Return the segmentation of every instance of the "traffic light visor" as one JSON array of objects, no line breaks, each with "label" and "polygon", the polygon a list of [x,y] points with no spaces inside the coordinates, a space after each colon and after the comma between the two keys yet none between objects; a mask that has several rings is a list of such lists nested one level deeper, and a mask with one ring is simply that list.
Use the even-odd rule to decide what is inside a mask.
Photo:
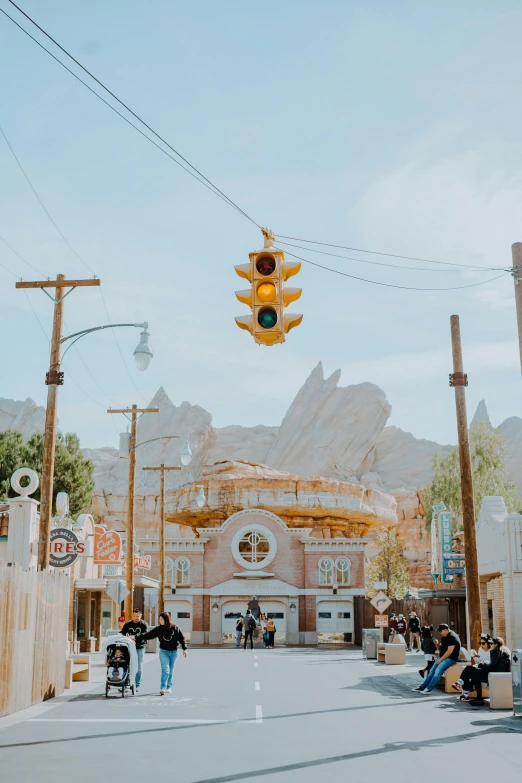
[{"label": "traffic light visor", "polygon": [[274,257],[268,255],[264,255],[259,257],[256,261],[256,268],[259,274],[266,276],[273,274],[275,270],[276,266],[276,262]]},{"label": "traffic light visor", "polygon": [[264,329],[272,329],[277,323],[278,319],[277,312],[273,308],[267,307],[260,310],[258,314],[258,324]]}]

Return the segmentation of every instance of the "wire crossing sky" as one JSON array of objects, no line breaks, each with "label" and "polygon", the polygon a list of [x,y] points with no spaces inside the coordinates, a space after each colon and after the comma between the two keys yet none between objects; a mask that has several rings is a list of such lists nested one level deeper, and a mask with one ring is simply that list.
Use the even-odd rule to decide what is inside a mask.
[{"label": "wire crossing sky", "polygon": [[[296,391],[321,358],[327,373],[342,367],[342,384],[374,382],[385,390],[394,410],[389,423],[442,442],[455,441],[454,414],[446,380],[450,369],[449,314],[460,313],[469,385],[469,407],[485,397],[494,423],[521,412],[510,247],[519,238],[522,160],[513,112],[521,86],[514,64],[522,11],[515,2],[503,2],[500,10],[478,0],[470,11],[442,1],[436,17],[412,1],[393,9],[379,0],[369,7],[330,1],[319,10],[314,2],[267,3],[265,8],[216,8],[209,0],[191,8],[159,0],[152,11],[134,0],[64,7],[62,3],[0,0],[0,66],[8,75],[1,125],[41,204],[37,202],[8,147],[0,145],[0,256],[3,311],[31,358],[7,377],[2,394],[44,403],[45,345],[27,301],[10,290],[15,278],[77,270],[78,257],[100,276],[112,321],[149,321],[155,358],[148,373],[129,379],[110,335],[89,336],[69,362],[75,379],[93,400],[102,392],[124,404],[149,400],[162,384],[177,405],[187,398],[212,412],[215,424],[278,424]],[[302,323],[282,346],[262,350],[236,329],[235,266],[262,244],[257,222],[274,227],[283,250],[306,261],[300,274]],[[60,426],[78,431],[85,445],[114,445],[114,434],[100,409],[71,384],[61,390]],[[65,316],[72,330],[108,322],[103,300],[81,293]],[[48,334],[51,308],[35,298],[31,303]],[[119,334],[121,354],[131,360],[135,335]]]}]

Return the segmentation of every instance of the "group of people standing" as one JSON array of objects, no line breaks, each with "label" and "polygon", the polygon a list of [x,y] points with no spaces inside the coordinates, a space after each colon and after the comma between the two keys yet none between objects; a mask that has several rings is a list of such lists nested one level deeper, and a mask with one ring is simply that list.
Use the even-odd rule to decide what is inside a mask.
[{"label": "group of people standing", "polygon": [[[392,642],[396,636],[402,637],[407,648],[407,652],[412,652],[414,644],[418,652],[421,648],[421,627],[420,620],[414,611],[411,611],[408,622],[403,614],[396,615],[395,613],[390,614],[389,626],[390,632],[388,641]],[[409,645],[406,638],[407,632],[409,637]]]},{"label": "group of people standing", "polygon": [[249,602],[245,617],[240,613],[236,623],[236,648],[240,648],[242,639],[244,635],[244,650],[250,642],[250,649],[254,649],[254,638],[258,635],[259,626],[261,629],[264,648],[271,649],[275,648],[275,638],[276,628],[273,616],[267,615],[261,611],[256,598],[255,597]]}]

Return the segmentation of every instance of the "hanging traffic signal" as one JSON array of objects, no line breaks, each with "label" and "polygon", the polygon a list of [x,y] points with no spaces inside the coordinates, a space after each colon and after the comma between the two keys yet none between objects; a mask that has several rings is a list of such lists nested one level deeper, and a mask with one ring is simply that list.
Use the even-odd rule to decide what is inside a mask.
[{"label": "hanging traffic signal", "polygon": [[239,327],[250,332],[257,344],[272,345],[285,342],[285,336],[290,330],[301,323],[303,316],[299,314],[292,314],[285,312],[286,307],[301,296],[302,289],[284,287],[285,282],[301,270],[301,262],[284,262],[284,251],[272,249],[274,238],[270,232],[263,230],[265,241],[263,250],[249,253],[250,263],[235,267],[236,273],[251,283],[251,288],[235,292],[239,301],[249,306],[252,311],[251,315],[236,317],[236,322]]}]

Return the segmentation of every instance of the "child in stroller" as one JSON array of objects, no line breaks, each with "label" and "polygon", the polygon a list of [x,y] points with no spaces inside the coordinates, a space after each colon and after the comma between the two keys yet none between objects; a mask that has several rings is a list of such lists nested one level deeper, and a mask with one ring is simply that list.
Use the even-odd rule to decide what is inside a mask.
[{"label": "child in stroller", "polygon": [[108,678],[112,681],[122,681],[125,677],[128,666],[123,651],[118,646],[112,653],[108,655],[107,665],[108,671]]}]

